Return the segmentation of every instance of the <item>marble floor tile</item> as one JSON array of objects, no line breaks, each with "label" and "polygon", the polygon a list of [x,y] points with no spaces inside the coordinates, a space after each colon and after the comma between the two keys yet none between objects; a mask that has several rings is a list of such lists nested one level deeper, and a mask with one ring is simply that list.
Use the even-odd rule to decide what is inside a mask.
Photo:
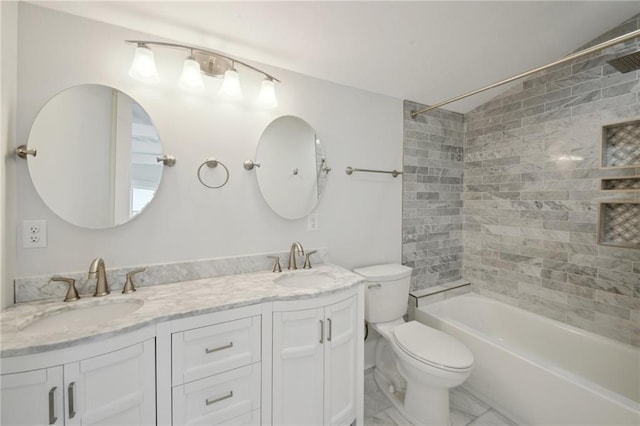
[{"label": "marble floor tile", "polygon": [[395,407],[391,407],[384,411],[384,413],[388,415],[394,422],[393,425],[402,426],[412,426],[398,411]]},{"label": "marble floor tile", "polygon": [[488,411],[491,407],[481,401],[461,387],[457,387],[450,390],[450,406],[452,411],[456,411],[467,415],[474,419]]},{"label": "marble floor tile", "polygon": [[396,424],[392,418],[384,411],[379,412],[373,415],[369,415],[365,409],[364,425],[369,426],[396,426]]},{"label": "marble floor tile", "polygon": [[[367,372],[364,377],[364,407],[365,417],[368,415],[375,415],[384,411],[393,406],[392,404],[377,386],[372,372]],[[379,424],[378,422],[373,424]]]},{"label": "marble floor tile", "polygon": [[476,417],[470,415],[452,408],[450,412],[450,418],[451,426],[466,426],[473,421]]},{"label": "marble floor tile", "polygon": [[516,423],[492,409],[491,409],[485,413],[469,424],[468,426],[518,426]]},{"label": "marble floor tile", "polygon": [[[478,399],[461,387],[450,390],[450,412],[451,426],[517,426],[517,424],[501,414],[488,405]],[[364,377],[364,426],[411,426],[377,387],[371,370],[367,370]]]}]

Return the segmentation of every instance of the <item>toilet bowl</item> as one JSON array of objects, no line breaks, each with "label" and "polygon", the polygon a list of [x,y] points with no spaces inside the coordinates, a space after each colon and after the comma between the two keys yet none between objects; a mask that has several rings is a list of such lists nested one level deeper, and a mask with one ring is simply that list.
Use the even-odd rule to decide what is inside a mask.
[{"label": "toilet bowl", "polygon": [[405,418],[415,425],[449,425],[449,389],[463,383],[469,376],[473,367],[473,355],[466,346],[453,337],[415,321],[404,322],[403,316],[406,311],[411,268],[401,265],[378,265],[353,270],[367,279],[365,286],[365,317],[372,328],[381,335],[376,347],[374,378],[381,391],[386,395]]}]

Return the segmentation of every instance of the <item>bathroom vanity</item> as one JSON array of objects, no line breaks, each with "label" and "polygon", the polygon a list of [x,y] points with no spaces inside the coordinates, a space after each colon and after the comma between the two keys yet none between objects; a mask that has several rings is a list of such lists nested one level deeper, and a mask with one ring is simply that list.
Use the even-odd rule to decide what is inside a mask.
[{"label": "bathroom vanity", "polygon": [[[323,264],[313,269],[277,274],[266,272],[234,275],[140,288],[133,294],[112,294],[103,298],[85,297],[76,302],[44,301],[13,305],[0,314],[2,364],[1,369],[2,424],[45,424],[62,425],[85,424],[121,425],[220,424],[361,424],[363,416],[363,289],[361,277],[334,265]],[[115,306],[124,313],[103,320],[98,313],[92,317],[82,312],[111,312],[103,306]],[[68,320],[68,326],[60,326],[58,318]]]}]

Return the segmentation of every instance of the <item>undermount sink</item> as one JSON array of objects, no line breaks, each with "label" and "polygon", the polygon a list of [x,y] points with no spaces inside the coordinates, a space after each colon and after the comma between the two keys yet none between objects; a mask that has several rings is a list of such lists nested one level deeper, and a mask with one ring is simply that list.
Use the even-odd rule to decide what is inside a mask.
[{"label": "undermount sink", "polygon": [[281,275],[274,279],[274,283],[281,286],[292,288],[303,288],[316,287],[336,282],[335,281],[335,277],[331,273],[311,271],[300,271],[296,272],[292,272]]},{"label": "undermount sink", "polygon": [[44,332],[59,332],[67,330],[76,330],[80,328],[94,326],[112,321],[134,312],[141,308],[145,302],[141,300],[136,299],[126,300],[111,301],[104,303],[94,303],[74,306],[70,305],[35,317],[33,321],[29,322],[21,328],[22,331],[43,333]]}]

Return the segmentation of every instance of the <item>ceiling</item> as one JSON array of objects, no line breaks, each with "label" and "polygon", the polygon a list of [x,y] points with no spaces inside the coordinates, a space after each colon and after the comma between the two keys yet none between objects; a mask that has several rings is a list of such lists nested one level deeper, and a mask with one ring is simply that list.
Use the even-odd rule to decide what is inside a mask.
[{"label": "ceiling", "polygon": [[[412,1],[299,2],[129,1],[124,2],[104,1],[53,2],[44,0],[35,4],[225,53],[251,61],[267,64],[337,83],[398,98],[433,104],[559,59],[627,19],[640,12],[640,1],[497,1]],[[485,102],[497,92],[488,92],[448,105],[447,109],[464,113]]]}]

